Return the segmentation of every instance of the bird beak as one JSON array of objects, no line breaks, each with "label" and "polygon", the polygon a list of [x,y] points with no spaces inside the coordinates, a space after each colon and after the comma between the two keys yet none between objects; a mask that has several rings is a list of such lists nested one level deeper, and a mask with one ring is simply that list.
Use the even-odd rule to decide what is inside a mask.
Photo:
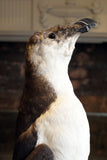
[{"label": "bird beak", "polygon": [[67,24],[63,26],[56,26],[56,28],[51,28],[51,30],[52,30],[60,35],[64,35],[66,37],[64,38],[70,37],[75,34],[79,32],[79,33],[83,33],[87,32],[92,28],[95,26],[96,22],[94,20],[87,18],[83,18],[85,19],[82,19],[78,21],[72,25],[71,24]]},{"label": "bird beak", "polygon": [[74,26],[77,25],[78,26],[77,29],[78,32],[83,33],[87,32],[92,28],[95,26],[96,23],[97,22],[93,20],[88,18],[83,18],[85,19],[82,19],[74,24]]}]

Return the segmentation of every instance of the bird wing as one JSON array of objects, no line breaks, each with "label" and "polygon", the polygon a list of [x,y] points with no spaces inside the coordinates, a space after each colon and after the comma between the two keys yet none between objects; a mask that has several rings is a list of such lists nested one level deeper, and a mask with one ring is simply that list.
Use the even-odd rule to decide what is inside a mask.
[{"label": "bird wing", "polygon": [[34,127],[34,124],[32,124],[26,131],[22,132],[16,140],[14,151],[13,156],[13,160],[24,160],[33,150],[36,144],[37,140],[37,133]]}]

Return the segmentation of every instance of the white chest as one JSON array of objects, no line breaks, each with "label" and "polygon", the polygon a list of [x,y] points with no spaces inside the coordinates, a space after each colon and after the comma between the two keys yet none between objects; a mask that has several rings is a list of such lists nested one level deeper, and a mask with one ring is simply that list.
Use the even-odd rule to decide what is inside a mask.
[{"label": "white chest", "polygon": [[86,115],[84,110],[80,102],[74,96],[72,99],[65,97],[67,98],[59,98],[52,104],[50,108],[45,114],[41,115],[41,117],[37,119],[36,124],[36,128],[38,136],[37,146],[38,144],[44,143],[48,145],[52,150],[54,154],[55,158],[55,160],[86,160],[88,159],[89,151],[89,140],[90,136],[89,135],[89,127]]}]

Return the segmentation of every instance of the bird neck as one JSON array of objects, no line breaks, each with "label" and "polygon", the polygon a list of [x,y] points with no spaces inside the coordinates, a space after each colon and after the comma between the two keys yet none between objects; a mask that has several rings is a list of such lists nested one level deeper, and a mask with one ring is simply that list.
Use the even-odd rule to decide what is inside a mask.
[{"label": "bird neck", "polygon": [[33,68],[35,67],[31,65],[33,64],[28,63],[26,66],[25,79],[25,84],[23,93],[20,106],[20,110],[21,112],[25,112],[26,110],[26,113],[33,114],[37,116],[38,117],[39,115],[47,110],[49,105],[53,102],[54,102],[57,96],[53,87],[52,86],[42,75],[38,74],[37,69]]}]

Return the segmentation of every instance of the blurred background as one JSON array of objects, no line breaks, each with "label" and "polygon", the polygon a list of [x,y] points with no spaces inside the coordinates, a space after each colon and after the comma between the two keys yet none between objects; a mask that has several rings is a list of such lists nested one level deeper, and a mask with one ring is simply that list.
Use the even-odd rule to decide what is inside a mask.
[{"label": "blurred background", "polygon": [[81,36],[76,44],[76,48],[73,55],[69,65],[69,75],[74,88],[75,93],[80,100],[82,102],[87,113],[90,125],[91,137],[91,151],[90,155],[89,160],[107,160],[107,24],[106,20],[107,14],[107,1],[105,0],[99,1],[101,0],[82,0],[84,1],[76,0],[33,0],[0,0],[0,160],[11,160],[13,151],[15,136],[15,126],[20,100],[22,94],[24,83],[25,60],[24,55],[27,41],[32,34],[36,31],[41,30],[54,25],[59,24],[73,23],[79,19],[86,17],[92,18],[97,21],[97,25],[92,31]]}]

